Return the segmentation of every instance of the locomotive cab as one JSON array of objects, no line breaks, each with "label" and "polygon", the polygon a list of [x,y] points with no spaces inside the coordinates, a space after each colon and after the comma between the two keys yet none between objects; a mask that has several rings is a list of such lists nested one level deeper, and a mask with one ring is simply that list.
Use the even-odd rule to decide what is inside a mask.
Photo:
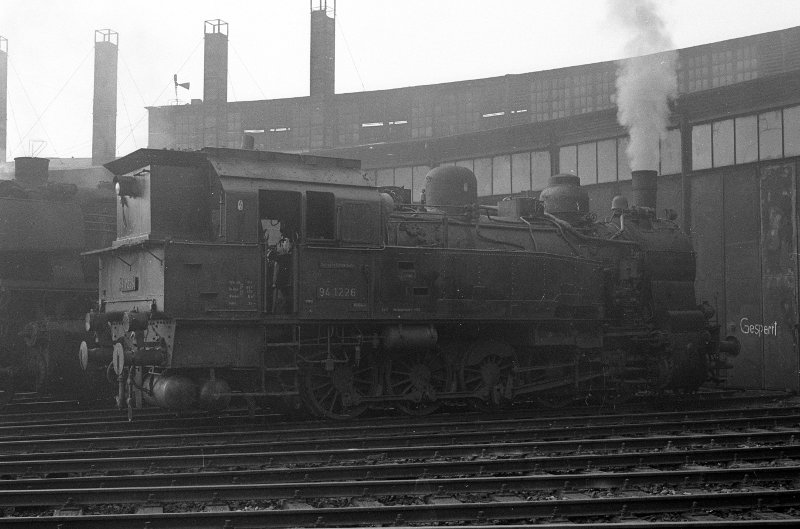
[{"label": "locomotive cab", "polygon": [[[91,253],[100,257],[100,313],[87,316],[87,328],[96,334],[95,344],[86,346],[85,358],[113,361],[119,376],[125,365],[152,366],[157,370],[181,372],[205,370],[211,380],[231,369],[255,369],[263,365],[263,337],[274,331],[269,322],[316,316],[322,310],[347,315],[340,305],[365,298],[370,277],[357,270],[330,265],[322,255],[334,250],[347,254],[355,248],[380,248],[381,207],[374,183],[361,174],[358,162],[274,153],[217,149],[189,153],[143,149],[107,165],[116,174],[118,233],[111,247]],[[167,395],[173,386],[188,394],[187,383],[202,392],[203,382],[192,379],[191,384],[180,378],[171,385],[151,383],[159,405],[186,407],[187,399]]]}]

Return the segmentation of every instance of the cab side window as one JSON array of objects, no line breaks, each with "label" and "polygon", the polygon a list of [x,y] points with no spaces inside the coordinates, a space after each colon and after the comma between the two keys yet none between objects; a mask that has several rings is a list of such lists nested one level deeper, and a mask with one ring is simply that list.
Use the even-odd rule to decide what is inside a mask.
[{"label": "cab side window", "polygon": [[282,240],[288,240],[293,244],[297,242],[301,228],[301,192],[260,190],[259,195],[260,240],[268,246],[275,246]]},{"label": "cab side window", "polygon": [[309,191],[306,194],[306,236],[308,239],[327,240],[331,240],[335,239],[336,224],[335,217],[335,198],[334,193]]}]

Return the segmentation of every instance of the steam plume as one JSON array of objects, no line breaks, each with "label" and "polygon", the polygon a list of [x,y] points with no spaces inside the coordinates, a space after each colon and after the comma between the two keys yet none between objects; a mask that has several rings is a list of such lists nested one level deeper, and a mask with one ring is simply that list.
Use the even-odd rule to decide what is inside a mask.
[{"label": "steam plume", "polygon": [[658,140],[665,138],[669,114],[668,100],[677,96],[677,53],[663,21],[658,15],[654,0],[610,0],[612,16],[631,36],[625,47],[625,53],[630,58],[619,61],[616,82],[616,99],[619,123],[628,129],[630,139],[627,152],[631,169],[649,169],[658,170]]}]

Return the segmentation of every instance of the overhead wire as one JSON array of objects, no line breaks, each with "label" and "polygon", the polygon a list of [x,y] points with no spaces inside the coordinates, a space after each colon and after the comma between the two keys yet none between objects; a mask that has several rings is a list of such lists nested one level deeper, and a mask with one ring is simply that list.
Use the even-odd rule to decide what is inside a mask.
[{"label": "overhead wire", "polygon": [[[136,140],[135,130],[131,120],[130,113],[125,100],[123,91],[118,92],[123,95],[122,100],[129,126],[129,132],[123,141],[117,143],[115,147],[118,151],[127,139],[127,138],[132,136],[133,140],[134,148],[138,148],[138,144]],[[137,94],[142,103],[143,108],[147,106],[147,104],[135,79],[126,60],[121,55],[120,60],[124,67],[126,72],[130,78]]]},{"label": "overhead wire", "polygon": [[[243,65],[245,70],[252,80],[255,85],[258,89],[263,99],[268,99],[264,91],[259,84],[247,66],[246,62],[242,58],[238,51],[231,40],[229,40],[230,46],[240,63]],[[230,86],[233,87],[233,84]]]},{"label": "overhead wire", "polygon": [[[148,117],[148,113],[146,109],[141,118],[139,118],[133,126],[130,132],[122,139],[117,143],[121,146],[134,132],[136,126],[137,128],[143,120]],[[188,56],[177,70],[176,73],[180,73],[183,68],[189,61],[193,57],[203,40],[203,38],[200,38],[195,46]],[[164,92],[174,85],[172,82],[166,84],[159,94],[154,98],[155,100],[150,106],[155,106],[162,96]]]},{"label": "overhead wire", "polygon": [[335,18],[336,23],[338,26],[347,51],[352,63],[360,83],[362,87],[362,91],[366,91],[365,85],[358,69],[356,62],[352,53],[350,49],[349,44],[347,40],[341,23],[339,19],[341,17],[337,16],[333,18]]},{"label": "overhead wire", "polygon": [[[128,136],[132,136],[133,143],[134,145],[134,149],[137,149],[138,147],[136,140],[136,136],[133,132],[133,128],[125,97],[121,97],[122,103],[128,123],[130,132]],[[123,144],[119,143],[115,147],[115,152]]]},{"label": "overhead wire", "polygon": [[[55,101],[60,95],[86,61],[91,54],[92,48],[90,48],[78,65],[73,71],[68,78],[55,95],[46,106],[44,110],[38,115],[35,122],[20,140],[19,144],[12,150],[16,151],[24,143],[25,139],[39,123]],[[17,77],[30,104],[35,113],[35,107],[31,102],[23,82],[11,60],[12,69]],[[57,148],[47,132],[46,128],[42,124],[42,128],[57,156],[58,156]]]}]

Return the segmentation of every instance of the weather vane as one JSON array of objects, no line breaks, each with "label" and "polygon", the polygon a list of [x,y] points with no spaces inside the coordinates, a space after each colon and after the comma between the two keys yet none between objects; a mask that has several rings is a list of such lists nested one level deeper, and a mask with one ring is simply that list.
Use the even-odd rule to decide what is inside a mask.
[{"label": "weather vane", "polygon": [[174,82],[175,96],[176,102],[178,99],[178,87],[181,87],[187,90],[189,90],[190,86],[190,82],[180,83],[179,84],[177,74],[174,74]]}]

